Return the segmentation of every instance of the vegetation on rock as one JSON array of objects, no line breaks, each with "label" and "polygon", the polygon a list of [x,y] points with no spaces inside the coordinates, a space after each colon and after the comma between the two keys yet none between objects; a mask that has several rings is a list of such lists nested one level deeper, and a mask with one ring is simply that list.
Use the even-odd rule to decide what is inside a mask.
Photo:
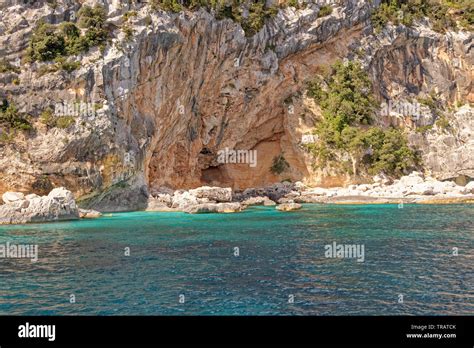
[{"label": "vegetation on rock", "polygon": [[[247,36],[251,36],[258,32],[263,26],[267,20],[275,16],[278,12],[278,6],[267,6],[266,1],[260,0],[233,0],[229,2],[222,0],[153,0],[149,3],[153,10],[160,10],[175,12],[179,12],[185,9],[196,10],[203,7],[209,11],[213,11],[218,19],[229,18],[240,23]],[[291,0],[280,6],[291,6]]]},{"label": "vegetation on rock", "polygon": [[181,3],[176,0],[150,0],[150,4],[153,10],[157,10],[162,9],[160,10],[175,12],[180,12],[183,8],[181,4]]},{"label": "vegetation on rock", "polygon": [[122,25],[121,29],[122,31],[125,35],[125,39],[128,41],[132,40],[134,34],[134,30],[132,26],[130,24],[130,19],[137,16],[137,12],[135,11],[127,11],[123,16],[124,22]]},{"label": "vegetation on rock", "polygon": [[66,54],[66,45],[64,36],[58,32],[55,26],[42,22],[40,22],[36,29],[35,29],[31,38],[27,54],[32,61],[49,61]]},{"label": "vegetation on rock", "polygon": [[384,129],[372,125],[377,105],[373,95],[371,83],[367,75],[360,65],[354,62],[341,63],[337,62],[327,76],[313,80],[308,86],[307,95],[313,98],[321,108],[323,118],[314,131],[318,136],[318,142],[306,146],[317,157],[322,165],[337,162],[336,153],[345,153],[349,155],[351,163],[342,163],[348,171],[356,175],[359,169],[372,175],[381,172],[394,175],[400,175],[418,164],[418,156],[408,145],[404,134],[397,128]]},{"label": "vegetation on rock", "polygon": [[430,125],[418,127],[422,129],[417,129],[418,132],[424,133],[428,130],[432,129],[435,124],[439,129],[447,131],[452,129],[448,119],[445,113],[445,109],[440,101],[439,97],[432,91],[431,93],[424,97],[418,97],[417,100],[420,104],[427,106],[435,117],[435,123]]},{"label": "vegetation on rock", "polygon": [[84,4],[78,12],[78,26],[85,29],[85,34],[82,34],[80,29],[73,22],[63,22],[58,25],[54,25],[43,22],[38,24],[32,35],[27,52],[27,58],[31,61],[51,61],[55,59],[72,55],[77,55],[84,52],[95,46],[104,44],[108,36],[108,32],[105,27],[106,15],[104,8],[98,5],[92,8]]},{"label": "vegetation on rock", "polygon": [[435,123],[437,127],[444,130],[448,130],[451,126],[448,119],[447,120],[446,116],[442,115],[443,116],[438,117]]},{"label": "vegetation on rock", "polygon": [[465,29],[472,30],[474,23],[474,2],[470,0],[382,0],[381,4],[372,14],[372,22],[376,30],[379,31],[389,22],[396,24],[402,24],[407,26],[411,26],[415,20],[425,17],[429,18],[434,30],[439,32],[443,32],[450,29],[456,29],[458,24]]},{"label": "vegetation on rock", "polygon": [[320,9],[318,16],[320,17],[324,17],[330,15],[332,12],[332,7],[328,5],[323,5]]},{"label": "vegetation on rock", "polygon": [[282,173],[290,167],[289,163],[286,160],[282,154],[279,155],[273,158],[272,166],[271,166],[270,170],[273,174],[278,175]]},{"label": "vegetation on rock", "polygon": [[31,185],[34,192],[35,193],[39,195],[47,195],[54,187],[47,175],[42,175],[38,177],[37,177],[35,181]]},{"label": "vegetation on rock", "polygon": [[251,36],[258,32],[264,25],[266,20],[272,18],[278,13],[278,9],[275,7],[266,7],[264,3],[265,2],[258,1],[251,3],[248,9],[249,13],[246,18],[241,15],[239,16],[241,25],[247,36]]},{"label": "vegetation on rock", "polygon": [[20,74],[20,69],[12,64],[4,58],[0,60],[0,73],[13,72],[18,74],[19,72]]},{"label": "vegetation on rock", "polygon": [[40,118],[40,122],[41,122],[50,128],[58,128],[65,129],[75,123],[75,118],[72,116],[61,116],[59,117],[54,115],[53,111],[49,108],[48,108],[41,113]]},{"label": "vegetation on rock", "polygon": [[10,103],[4,99],[0,105],[0,127],[8,129],[21,130],[30,130],[32,127],[30,123],[24,115],[20,113],[14,104]]}]

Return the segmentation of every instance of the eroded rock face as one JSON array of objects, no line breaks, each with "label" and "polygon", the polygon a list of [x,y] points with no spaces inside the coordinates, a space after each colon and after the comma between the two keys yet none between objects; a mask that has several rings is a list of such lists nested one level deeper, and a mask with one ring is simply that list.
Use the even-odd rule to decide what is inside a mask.
[{"label": "eroded rock face", "polygon": [[[389,25],[380,34],[363,37],[354,50],[360,49],[364,52],[361,56],[372,76],[375,91],[383,101],[391,101],[393,105],[399,104],[418,105],[416,115],[393,109],[390,114],[379,117],[378,123],[384,126],[392,125],[403,128],[408,131],[410,143],[420,151],[425,170],[439,180],[451,179],[464,175],[474,179],[474,158],[471,154],[474,147],[474,112],[471,105],[474,101],[474,93],[472,87],[472,72],[470,68],[474,62],[472,47],[473,37],[472,32],[461,31],[455,32],[450,31],[442,35],[431,30],[427,21],[421,20],[412,28]],[[418,101],[430,95],[438,106],[433,110]],[[437,122],[444,117],[447,124],[443,127]],[[415,130],[421,127],[431,127],[423,133]]]},{"label": "eroded rock face", "polygon": [[[38,187],[65,186],[73,192],[84,207],[107,211],[139,209],[177,208],[204,203],[206,198],[188,194],[164,196],[168,192],[153,193],[160,188],[191,189],[202,186],[229,187],[242,193],[248,188],[274,187],[256,192],[247,192],[247,198],[263,194],[276,202],[293,189],[279,186],[282,180],[300,181],[309,186],[343,186],[352,182],[349,174],[333,173],[325,167],[313,167],[313,160],[301,145],[303,135],[311,132],[319,117],[319,108],[300,95],[308,80],[338,59],[351,58],[360,59],[369,71],[379,98],[408,99],[436,89],[446,106],[465,105],[446,113],[452,127],[447,131],[436,126],[424,135],[415,131],[416,126],[435,121],[431,115],[412,123],[395,115],[381,117],[376,121],[383,126],[395,125],[406,128],[412,143],[420,148],[426,169],[439,179],[453,178],[461,174],[473,177],[473,116],[468,103],[473,101],[469,69],[473,62],[472,37],[466,32],[440,34],[432,32],[426,22],[411,29],[390,26],[375,36],[368,20],[371,8],[378,2],[350,0],[334,6],[330,16],[318,19],[319,5],[311,5],[302,10],[284,9],[257,34],[247,39],[239,25],[228,19],[220,20],[203,10],[178,14],[151,11],[147,4],[121,5],[116,1],[104,1],[110,21],[120,26],[123,13],[135,9],[138,15],[129,20],[135,32],[132,40],[127,41],[120,29],[115,29],[113,42],[103,54],[95,48],[81,58],[81,68],[71,74],[60,72],[39,76],[35,71],[37,64],[24,66],[18,76],[12,73],[0,74],[0,97],[10,96],[20,110],[31,114],[36,121],[43,110],[57,102],[74,102],[78,100],[96,105],[94,117],[78,116],[75,123],[66,129],[47,129],[37,122],[35,134],[18,137],[15,145],[2,145],[0,157],[0,192],[15,190],[38,192]],[[13,61],[24,53],[32,30],[39,20],[58,22],[68,19],[71,11],[78,11],[76,2],[58,0],[56,10],[46,4],[24,5],[1,4],[0,54]],[[255,161],[250,161],[252,153],[242,153],[243,163],[219,160],[219,150],[256,151]],[[290,166],[278,175],[270,171],[273,159],[282,154]],[[228,193],[206,199],[229,202]],[[19,86],[12,83],[14,78],[21,80]],[[156,199],[150,204],[149,193]]]},{"label": "eroded rock face", "polygon": [[454,179],[460,176],[466,176],[470,178],[474,178],[474,156],[472,155],[474,147],[474,111],[469,105],[465,105],[455,112],[449,120],[449,128],[445,129],[435,129],[422,136],[418,134],[412,134],[411,139],[412,143],[422,150],[424,164],[434,176],[441,180]]}]

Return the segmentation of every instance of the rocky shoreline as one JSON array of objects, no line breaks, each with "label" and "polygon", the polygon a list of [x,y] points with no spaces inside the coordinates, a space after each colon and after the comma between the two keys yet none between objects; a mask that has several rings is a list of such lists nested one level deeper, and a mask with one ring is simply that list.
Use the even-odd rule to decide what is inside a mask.
[{"label": "rocky shoreline", "polygon": [[[206,186],[191,190],[174,190],[164,187],[151,191],[146,211],[182,211],[190,213],[211,212],[239,212],[252,205],[276,206],[278,210],[286,211],[299,209],[301,203],[359,204],[380,204],[409,203],[432,204],[474,203],[474,180],[463,186],[458,185],[452,181],[439,181],[416,171],[395,181],[385,176],[374,176],[372,184],[351,185],[347,187],[325,188],[310,188],[299,182],[294,183],[284,182],[261,188],[250,188],[240,192],[233,192],[231,188],[210,187]],[[288,207],[282,207],[283,203]]]},{"label": "rocky shoreline", "polygon": [[[292,183],[288,182],[278,183],[262,188],[251,188],[238,192],[233,192],[231,188],[213,187],[205,186],[189,190],[175,190],[165,187],[151,190],[146,211],[165,212],[183,212],[191,214],[202,213],[229,213],[240,212],[253,205],[275,206],[276,210],[285,212],[300,209],[302,203],[339,204],[393,204],[408,203],[433,204],[474,203],[474,180],[462,186],[450,181],[439,181],[418,172],[414,172],[397,180],[382,176],[374,176],[372,184],[349,185],[348,187],[324,188],[310,188],[300,182]],[[19,192],[7,192],[2,195],[3,205],[0,205],[0,224],[18,224],[72,220],[83,218],[98,218],[103,214],[94,210],[79,209],[71,191],[62,187],[53,189],[46,197],[33,194],[25,195]]]}]

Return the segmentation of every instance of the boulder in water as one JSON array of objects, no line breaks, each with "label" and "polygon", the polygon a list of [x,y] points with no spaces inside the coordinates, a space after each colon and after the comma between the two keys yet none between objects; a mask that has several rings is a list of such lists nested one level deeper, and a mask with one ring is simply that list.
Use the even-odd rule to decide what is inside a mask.
[{"label": "boulder in water", "polygon": [[98,218],[102,216],[102,213],[95,210],[89,209],[79,209],[79,214],[80,218],[84,218],[88,219],[93,218]]},{"label": "boulder in water", "polygon": [[195,189],[189,190],[189,193],[197,198],[205,198],[210,201],[221,202],[230,202],[232,199],[232,190],[233,189],[229,188],[202,186]]},{"label": "boulder in water", "polygon": [[45,222],[67,220],[74,220],[79,218],[79,211],[72,192],[62,187],[53,189],[47,196],[40,197],[28,195],[30,199],[19,199],[11,201],[12,194],[7,196],[8,203],[0,205],[0,224],[20,224],[38,222]]},{"label": "boulder in water", "polygon": [[207,203],[199,204],[187,207],[184,211],[191,214],[200,213],[227,213],[240,212],[242,208],[240,203],[236,202],[230,203]]},{"label": "boulder in water", "polygon": [[302,205],[298,203],[284,203],[282,204],[278,204],[280,205],[276,206],[276,209],[280,211],[292,211],[296,210],[301,209]]}]

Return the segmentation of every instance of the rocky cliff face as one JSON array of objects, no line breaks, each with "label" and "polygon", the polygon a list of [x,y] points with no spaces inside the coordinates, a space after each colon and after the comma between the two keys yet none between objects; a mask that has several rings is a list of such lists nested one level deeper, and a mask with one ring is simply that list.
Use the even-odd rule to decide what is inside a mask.
[{"label": "rocky cliff face", "polygon": [[[427,22],[419,22],[412,28],[389,26],[375,35],[370,20],[370,11],[378,2],[350,0],[333,2],[330,16],[318,17],[321,4],[316,3],[299,10],[289,7],[281,10],[255,35],[246,37],[240,25],[229,19],[217,20],[213,14],[203,10],[174,13],[152,10],[147,4],[121,5],[119,1],[104,1],[110,23],[116,27],[104,51],[95,48],[80,56],[81,68],[70,73],[61,71],[40,75],[41,63],[23,64],[20,71],[0,73],[0,97],[13,101],[20,111],[30,114],[35,131],[17,134],[14,140],[0,145],[0,193],[9,190],[30,192],[65,186],[81,198],[82,205],[109,210],[122,210],[143,208],[149,192],[162,186],[187,189],[204,185],[229,186],[235,189],[262,186],[287,179],[313,185],[331,186],[351,183],[350,174],[336,175],[326,168],[319,166],[301,144],[318,121],[320,110],[304,93],[306,82],[339,59],[359,59],[368,70],[380,101],[407,102],[433,94],[443,107],[444,127],[435,121],[440,117],[436,109],[421,105],[420,117],[390,111],[380,115],[376,122],[386,126],[394,124],[407,130],[411,143],[420,149],[426,171],[438,178],[474,177],[474,122],[470,105],[474,100],[472,89],[472,32],[434,33]],[[94,1],[58,1],[55,7],[43,2],[27,5],[11,1],[0,5],[0,56],[12,62],[24,55],[32,31],[40,19],[54,24],[71,18],[81,6]],[[57,107],[57,103],[83,105],[89,112],[74,109],[75,122],[66,128],[46,127],[39,120],[40,114],[49,107]],[[222,161],[219,150],[256,150],[256,163],[232,163],[231,156]],[[289,165],[283,173],[275,174],[270,170],[273,160],[282,154]],[[126,20],[134,35],[128,35],[122,30]],[[136,10],[136,15],[124,19],[124,13]]]}]

